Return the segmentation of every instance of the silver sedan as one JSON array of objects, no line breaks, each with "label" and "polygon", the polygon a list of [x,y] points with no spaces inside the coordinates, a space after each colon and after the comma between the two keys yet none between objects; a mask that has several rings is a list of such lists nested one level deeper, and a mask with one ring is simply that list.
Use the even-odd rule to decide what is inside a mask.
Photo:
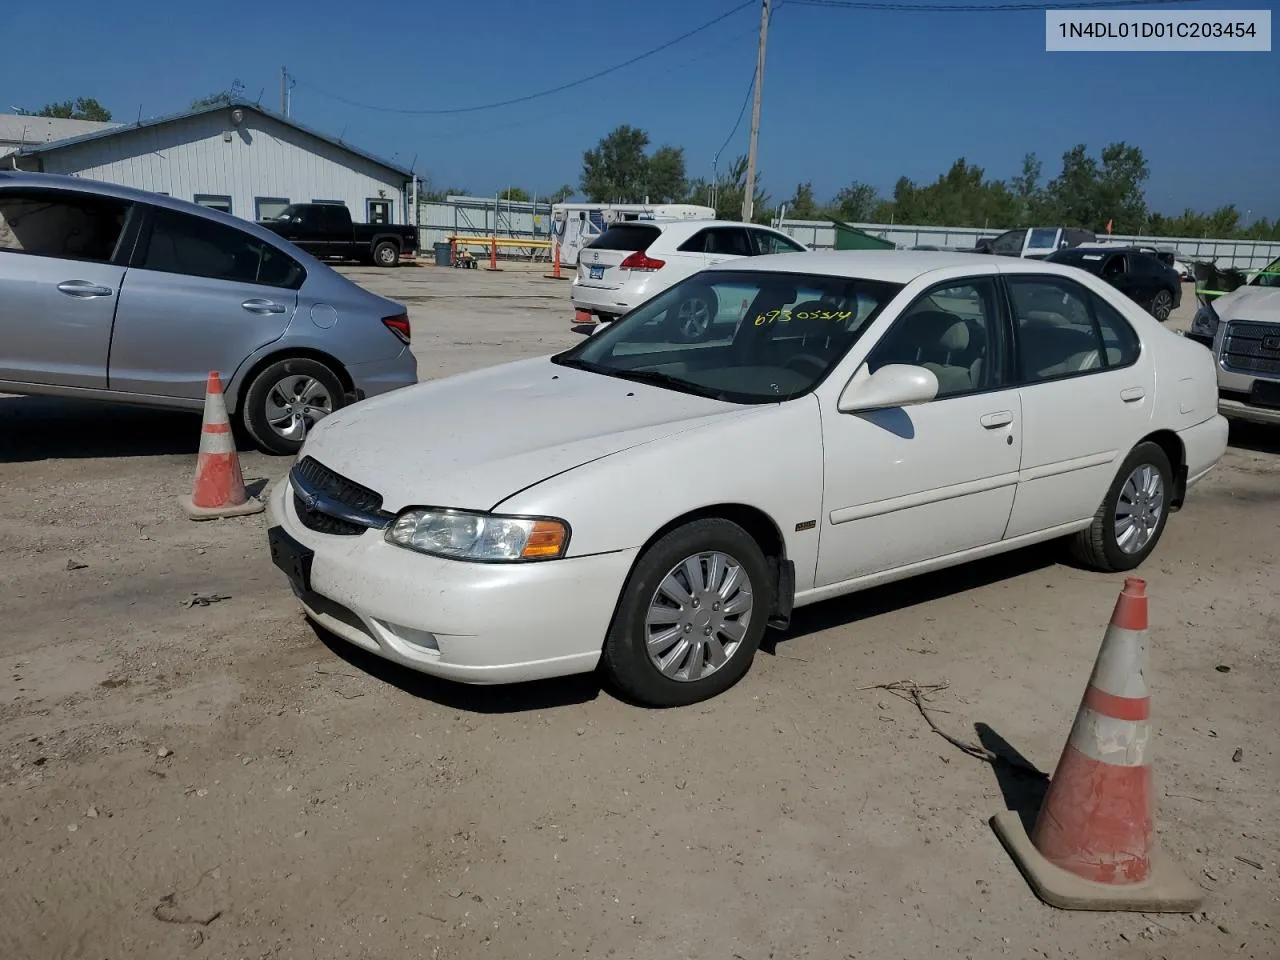
[{"label": "silver sedan", "polygon": [[228,408],[241,431],[263,451],[284,455],[296,454],[311,424],[348,403],[417,382],[416,361],[409,348],[410,326],[404,306],[368,292],[280,237],[248,221],[162,195],[78,178],[34,173],[0,172],[0,392],[96,399],[200,410],[210,370],[222,374]]}]

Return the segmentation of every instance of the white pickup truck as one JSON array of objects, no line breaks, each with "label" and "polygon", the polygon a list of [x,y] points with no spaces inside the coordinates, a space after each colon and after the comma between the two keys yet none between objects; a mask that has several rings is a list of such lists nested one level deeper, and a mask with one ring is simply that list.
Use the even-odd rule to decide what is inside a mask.
[{"label": "white pickup truck", "polygon": [[1224,417],[1280,426],[1280,262],[1279,258],[1235,287],[1221,272],[1211,269],[1197,274],[1197,296],[1201,304],[1186,336],[1208,347],[1216,357],[1219,392],[1219,411]]}]

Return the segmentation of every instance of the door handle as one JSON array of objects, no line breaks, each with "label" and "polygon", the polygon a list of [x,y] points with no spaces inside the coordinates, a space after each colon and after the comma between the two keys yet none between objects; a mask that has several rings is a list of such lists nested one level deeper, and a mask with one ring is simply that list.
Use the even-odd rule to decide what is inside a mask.
[{"label": "door handle", "polygon": [[1129,403],[1141,400],[1145,395],[1144,389],[1140,386],[1136,386],[1124,389],[1120,393],[1120,397],[1124,402]]},{"label": "door handle", "polygon": [[79,298],[109,297],[113,294],[112,288],[81,280],[69,280],[58,284],[56,289],[67,295]]},{"label": "door handle", "polygon": [[1012,411],[998,411],[982,416],[980,422],[985,429],[993,429],[1011,424],[1014,416]]},{"label": "door handle", "polygon": [[277,314],[285,312],[285,307],[270,300],[255,298],[251,298],[242,303],[243,309],[252,313],[263,315],[273,314]]}]

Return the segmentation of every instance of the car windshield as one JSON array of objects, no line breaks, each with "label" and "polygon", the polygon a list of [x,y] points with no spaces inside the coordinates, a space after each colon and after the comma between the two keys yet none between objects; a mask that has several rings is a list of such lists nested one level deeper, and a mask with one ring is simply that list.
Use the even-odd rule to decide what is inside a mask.
[{"label": "car windshield", "polygon": [[1271,263],[1256,275],[1250,282],[1253,285],[1265,287],[1280,287],[1280,258]]},{"label": "car windshield", "polygon": [[552,358],[558,364],[738,403],[772,403],[797,397],[813,389],[834,367],[903,286],[885,281],[767,271],[705,271],[672,286],[578,345]]}]

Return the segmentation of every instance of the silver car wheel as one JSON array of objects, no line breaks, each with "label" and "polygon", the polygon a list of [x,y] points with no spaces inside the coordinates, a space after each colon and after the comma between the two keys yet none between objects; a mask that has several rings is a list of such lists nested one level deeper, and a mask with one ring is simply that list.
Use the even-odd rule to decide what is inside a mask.
[{"label": "silver car wheel", "polygon": [[1161,290],[1156,293],[1153,299],[1152,306],[1152,313],[1155,318],[1162,322],[1166,321],[1169,317],[1172,311],[1172,298],[1167,291]]},{"label": "silver car wheel", "polygon": [[706,302],[702,298],[694,297],[682,302],[677,309],[678,329],[683,336],[690,339],[696,339],[702,336],[710,326],[710,310]]},{"label": "silver car wheel", "polygon": [[722,552],[708,552],[688,557],[669,571],[653,594],[646,615],[646,646],[651,663],[667,678],[684,682],[697,681],[715,673],[735,655],[747,633],[753,609],[753,593],[747,572],[737,560]]},{"label": "silver car wheel", "polygon": [[377,258],[380,264],[384,266],[389,266],[395,261],[395,250],[389,245],[383,245],[377,249]]},{"label": "silver car wheel", "polygon": [[1115,509],[1114,533],[1117,544],[1124,553],[1132,555],[1141,552],[1153,538],[1159,526],[1164,510],[1164,485],[1159,469],[1149,464],[1143,464],[1134,469],[1120,490]]},{"label": "silver car wheel", "polygon": [[278,380],[267,393],[265,404],[265,417],[272,430],[281,437],[292,442],[301,441],[310,427],[316,422],[334,410],[334,400],[329,391],[320,381],[310,376],[290,375]]}]

